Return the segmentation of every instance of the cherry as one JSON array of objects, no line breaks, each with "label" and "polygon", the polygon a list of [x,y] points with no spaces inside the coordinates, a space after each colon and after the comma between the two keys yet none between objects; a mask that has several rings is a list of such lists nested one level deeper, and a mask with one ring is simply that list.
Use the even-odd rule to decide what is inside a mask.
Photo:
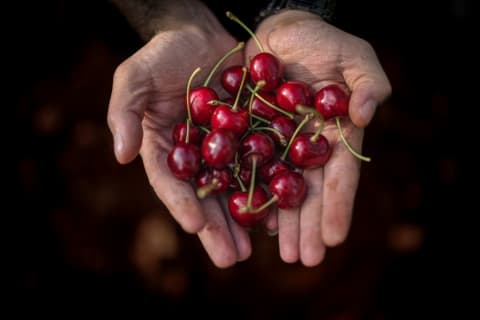
[{"label": "cherry", "polygon": [[[245,185],[249,185],[251,181],[252,176],[252,172],[251,170],[244,167],[240,167],[240,169],[238,173],[238,178],[240,178],[243,184]],[[237,179],[232,179],[230,186],[232,189],[237,190],[242,189],[240,184]]]},{"label": "cherry", "polygon": [[[270,127],[276,130],[283,136],[285,140],[289,141],[293,135],[296,129],[297,125],[295,121],[284,116],[280,116],[273,119],[270,123]],[[271,132],[270,136],[274,139],[274,141],[282,145],[282,142],[277,134],[272,134]]]},{"label": "cherry", "polygon": [[242,78],[243,74],[242,70],[243,66],[239,65],[235,65],[228,68],[223,71],[221,75],[221,83],[223,88],[229,93],[233,96],[237,95],[238,92],[241,85]]},{"label": "cherry", "polygon": [[265,208],[257,212],[254,208],[259,208],[267,202],[268,198],[267,194],[263,188],[258,186],[254,188],[252,196],[251,203],[252,208],[246,210],[249,194],[248,192],[242,191],[238,191],[234,193],[230,196],[228,204],[230,213],[232,217],[236,222],[245,227],[251,227],[257,223],[265,219],[269,212],[269,208]]},{"label": "cherry", "polygon": [[[254,114],[267,120],[271,120],[280,115],[280,113],[274,109],[269,106],[257,97],[254,97],[252,103],[251,108],[251,112]],[[259,94],[261,97],[269,102],[275,106],[276,102],[275,95],[271,93],[267,92],[263,92]]]},{"label": "cherry", "polygon": [[183,180],[187,180],[191,178],[199,171],[201,163],[201,157],[199,148],[195,145],[190,143],[180,142],[174,146],[168,155],[167,159],[167,163],[172,173],[179,179]]},{"label": "cherry", "polygon": [[318,112],[323,115],[324,119],[327,120],[335,117],[336,124],[340,134],[342,141],[352,155],[361,160],[369,162],[371,158],[362,155],[355,151],[346,138],[340,121],[340,117],[348,116],[349,96],[343,89],[336,85],[332,84],[320,89],[315,95],[315,107]]},{"label": "cherry", "polygon": [[189,97],[191,117],[193,122],[198,125],[205,125],[209,124],[212,114],[216,107],[208,103],[213,100],[218,100],[218,96],[216,92],[211,88],[207,87],[198,87],[190,91]]},{"label": "cherry", "polygon": [[241,136],[248,129],[249,123],[249,116],[248,111],[243,109],[239,109],[238,107],[241,91],[243,88],[247,72],[246,68],[242,67],[242,78],[238,92],[232,108],[225,105],[221,105],[216,108],[212,115],[210,122],[212,129],[220,128],[229,129],[233,131],[237,136]]},{"label": "cherry", "polygon": [[304,179],[302,175],[296,172],[291,171],[287,170],[287,171],[282,172],[273,177],[269,184],[269,188],[271,192],[276,199],[275,203],[278,207],[283,209],[300,207],[305,199],[307,192],[307,186]]},{"label": "cherry", "polygon": [[279,174],[290,170],[289,166],[283,161],[279,159],[273,159],[265,164],[259,168],[259,175],[262,181],[268,184],[272,179],[275,176]]},{"label": "cherry", "polygon": [[226,168],[221,170],[217,169],[204,167],[200,170],[196,176],[197,194],[200,198],[204,198],[210,194],[217,194],[226,191],[229,187],[232,181],[232,174],[230,169]]},{"label": "cherry", "polygon": [[250,63],[250,76],[254,85],[261,80],[265,81],[265,85],[260,89],[263,91],[271,91],[277,88],[281,81],[282,74],[282,70],[281,65],[279,61],[275,56],[271,54],[266,52],[262,52],[253,57]]},{"label": "cherry", "polygon": [[296,106],[299,105],[308,106],[312,105],[312,95],[309,86],[305,83],[301,81],[288,81],[281,84],[279,88],[277,89],[276,94],[277,105],[283,109],[293,113],[297,112],[296,111]]},{"label": "cherry", "polygon": [[318,112],[322,114],[325,120],[328,120],[334,117],[339,116],[347,116],[348,114],[349,97],[346,92],[336,85],[332,84],[324,87],[318,91],[315,95],[315,107]]},{"label": "cherry", "polygon": [[220,129],[214,129],[206,135],[202,143],[201,152],[204,160],[212,167],[218,169],[223,169],[229,164],[233,162],[236,153],[238,148],[238,140],[233,132],[227,129]]},{"label": "cherry", "polygon": [[[183,142],[187,141],[186,140],[187,132],[187,124],[184,122],[180,123],[178,123],[174,128],[172,133],[172,137],[174,144],[176,144],[182,141]],[[200,130],[196,127],[192,125],[190,125],[189,132],[189,143],[196,144],[198,144],[201,140],[202,134]]]},{"label": "cherry", "polygon": [[273,140],[267,135],[261,132],[253,132],[244,138],[240,146],[240,153],[242,161],[242,165],[248,168],[252,168],[252,162],[253,158],[257,158],[257,162],[259,166],[263,165],[267,162],[273,157],[274,151],[275,146]]},{"label": "cherry", "polygon": [[[332,152],[328,140],[321,134],[317,135],[310,133],[301,133],[292,142],[289,152],[290,160],[296,166],[305,169],[310,169],[320,167],[326,164],[330,157]],[[311,138],[316,136],[316,139]]]}]

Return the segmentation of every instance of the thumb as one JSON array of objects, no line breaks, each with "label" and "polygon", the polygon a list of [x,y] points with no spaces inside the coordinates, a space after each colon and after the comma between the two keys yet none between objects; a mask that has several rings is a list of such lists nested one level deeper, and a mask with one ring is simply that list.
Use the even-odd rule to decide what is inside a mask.
[{"label": "thumb", "polygon": [[148,92],[147,81],[142,79],[146,76],[141,72],[141,68],[131,60],[125,60],[116,70],[113,79],[112,91],[109,104],[107,119],[108,125],[113,136],[114,144],[114,151],[117,161],[122,164],[128,163],[135,159],[139,152],[143,138],[142,121],[148,101]]},{"label": "thumb", "polygon": [[350,70],[345,70],[344,77],[348,85],[352,91],[349,104],[349,115],[353,123],[358,127],[363,128],[367,126],[373,117],[377,107],[391,94],[391,86],[387,76],[373,54],[370,59],[364,60],[359,63],[353,65]]}]

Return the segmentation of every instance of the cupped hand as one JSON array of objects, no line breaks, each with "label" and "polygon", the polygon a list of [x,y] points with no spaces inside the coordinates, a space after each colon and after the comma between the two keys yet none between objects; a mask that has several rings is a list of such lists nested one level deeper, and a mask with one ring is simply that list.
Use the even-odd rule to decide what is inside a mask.
[{"label": "cupped hand", "polygon": [[[308,84],[316,91],[328,84],[335,83],[343,87],[350,92],[349,117],[343,121],[345,136],[357,151],[361,151],[363,135],[363,129],[371,120],[377,107],[390,95],[391,89],[390,84],[373,49],[366,41],[344,32],[322,20],[319,16],[306,12],[291,10],[270,17],[261,23],[255,33],[266,50],[276,55],[284,66],[284,78],[292,80],[302,80]],[[280,255],[284,261],[292,263],[300,260],[305,266],[316,266],[323,260],[326,247],[338,245],[346,239],[349,229],[360,170],[360,161],[347,150],[341,139],[334,122],[328,121],[323,132],[333,148],[333,153],[328,163],[322,168],[305,170],[304,176],[309,188],[308,195],[301,208],[289,210],[278,210],[277,223],[271,217],[268,225],[272,228],[278,227]],[[246,47],[246,60],[259,52],[254,42],[250,40]]]},{"label": "cupped hand", "polygon": [[[108,123],[114,138],[114,148],[117,161],[123,164],[131,162],[137,155],[141,155],[150,184],[178,223],[188,232],[198,234],[206,250],[217,267],[227,267],[250,256],[251,247],[248,235],[244,230],[231,221],[230,215],[223,210],[221,199],[210,197],[203,201],[199,201],[190,183],[178,180],[171,173],[167,165],[166,157],[172,148],[172,129],[176,124],[185,120],[184,103],[188,78],[197,67],[202,67],[202,72],[194,79],[194,86],[202,85],[211,68],[230,50],[236,46],[237,42],[220,25],[212,15],[210,21],[184,25],[179,28],[157,33],[147,44],[121,64],[115,71],[108,113]],[[242,63],[243,57],[240,53],[231,57],[225,65]],[[220,82],[215,80],[211,84]]]}]

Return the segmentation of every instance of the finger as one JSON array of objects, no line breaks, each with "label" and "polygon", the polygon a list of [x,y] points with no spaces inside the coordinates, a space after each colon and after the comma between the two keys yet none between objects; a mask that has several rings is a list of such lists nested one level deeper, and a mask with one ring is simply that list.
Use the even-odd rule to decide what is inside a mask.
[{"label": "finger", "polygon": [[[356,192],[360,173],[360,161],[351,154],[346,148],[342,142],[335,145],[331,158],[324,167],[324,185],[323,196],[324,202],[323,206],[322,229],[323,241],[328,246],[335,246],[343,242],[346,238],[349,230],[354,202]],[[348,136],[348,140],[356,150],[360,151],[363,133],[362,129],[357,128],[351,124],[345,130]],[[333,134],[333,130],[325,133],[327,136]],[[330,137],[329,141],[333,141]]]},{"label": "finger", "polygon": [[148,102],[148,96],[147,91],[149,86],[145,78],[146,73],[141,66],[132,59],[124,61],[116,70],[113,79],[112,91],[109,104],[107,119],[108,124],[114,139],[114,151],[118,162],[124,164],[133,160],[137,155],[140,149],[142,140],[143,132],[141,123],[143,118],[144,112]]},{"label": "finger", "polygon": [[300,219],[300,259],[305,266],[315,266],[321,263],[325,254],[325,245],[322,236],[322,221],[324,200],[323,175],[323,169],[306,170],[304,174],[305,181],[308,187],[308,195],[301,208]]},{"label": "finger", "polygon": [[278,232],[280,255],[282,260],[288,263],[293,263],[298,261],[299,257],[299,234],[300,230],[299,221],[299,209],[278,209],[278,226],[279,234]]},{"label": "finger", "polygon": [[347,84],[352,91],[349,106],[349,115],[355,125],[361,128],[365,127],[371,120],[375,112],[377,106],[381,104],[391,93],[391,85],[372,47],[367,42],[362,42],[363,45],[356,56],[348,63],[344,69],[343,75]]},{"label": "finger", "polygon": [[[197,198],[195,193],[189,183],[175,178],[171,173],[167,163],[167,153],[166,149],[162,148],[159,142],[163,137],[155,135],[156,143],[151,139],[145,139],[146,143],[142,148],[141,153],[146,173],[150,183],[158,197],[159,197],[175,219],[187,233],[198,233],[205,225],[205,219],[201,205]],[[168,145],[165,141],[163,145]]]},{"label": "finger", "polygon": [[250,238],[246,229],[237,224],[233,219],[228,210],[227,198],[222,196],[218,198],[220,198],[220,202],[222,205],[223,212],[225,216],[236,247],[237,255],[237,261],[243,261],[247,259],[251,256],[252,250]]},{"label": "finger", "polygon": [[209,197],[202,201],[202,203],[206,218],[206,225],[197,233],[205,249],[213,263],[220,268],[226,268],[234,265],[238,260],[237,248],[222,210],[219,203],[215,197]]},{"label": "finger", "polygon": [[278,233],[278,210],[276,207],[272,207],[270,214],[267,217],[265,221],[265,226],[267,230],[267,234],[270,236],[276,236]]}]

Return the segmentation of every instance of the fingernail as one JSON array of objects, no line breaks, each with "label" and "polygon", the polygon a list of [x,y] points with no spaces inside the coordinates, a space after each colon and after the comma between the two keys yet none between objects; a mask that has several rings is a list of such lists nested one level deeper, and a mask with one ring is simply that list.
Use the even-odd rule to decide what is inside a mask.
[{"label": "fingernail", "polygon": [[373,100],[369,100],[361,107],[360,112],[359,110],[362,119],[367,123],[370,121],[374,114],[376,105],[374,101]]},{"label": "fingernail", "polygon": [[278,235],[278,229],[274,230],[267,230],[268,237],[269,236],[273,237],[277,235]]}]

